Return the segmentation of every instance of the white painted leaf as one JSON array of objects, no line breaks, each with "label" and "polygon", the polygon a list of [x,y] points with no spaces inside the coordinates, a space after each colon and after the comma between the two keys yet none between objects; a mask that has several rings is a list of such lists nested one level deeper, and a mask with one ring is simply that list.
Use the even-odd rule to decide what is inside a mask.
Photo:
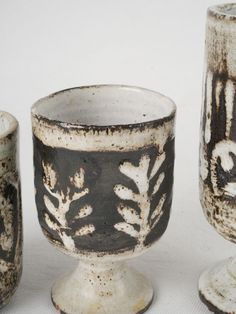
[{"label": "white painted leaf", "polygon": [[225,134],[226,138],[229,138],[230,136],[231,128],[234,118],[233,113],[234,115],[235,91],[235,84],[233,80],[228,79],[226,83],[225,90],[225,98],[226,102],[225,106],[226,110],[226,127]]},{"label": "white painted leaf", "polygon": [[133,191],[126,187],[122,185],[119,184],[114,187],[114,191],[117,196],[123,200],[132,200],[136,201],[136,193],[133,192]]},{"label": "white painted leaf", "polygon": [[58,210],[51,201],[47,195],[44,195],[44,201],[45,205],[50,213],[54,216],[57,217],[58,215]]},{"label": "white painted leaf", "polygon": [[76,215],[74,219],[79,219],[90,215],[91,214],[93,209],[92,208],[90,205],[86,205],[80,209],[78,214]]},{"label": "white painted leaf", "polygon": [[3,273],[9,270],[10,267],[11,269],[13,265],[14,266],[12,263],[4,261],[2,258],[0,261],[0,273]]},{"label": "white painted leaf", "polygon": [[84,173],[85,173],[83,168],[80,168],[79,172],[75,173],[75,175],[74,176],[70,178],[71,183],[76,187],[80,189],[83,187],[84,183]]},{"label": "white painted leaf", "polygon": [[13,240],[14,236],[12,232],[12,234],[6,234],[5,232],[0,235],[0,240],[1,246],[4,251],[10,251],[12,247],[13,244]]},{"label": "white painted leaf", "polygon": [[81,228],[77,231],[76,232],[76,236],[82,236],[90,234],[94,232],[95,230],[95,229],[94,225],[90,224],[88,225],[86,225]]},{"label": "white painted leaf", "polygon": [[160,168],[165,159],[166,155],[165,156],[165,152],[161,153],[163,154],[158,155],[153,166],[150,176],[150,179],[153,178]]},{"label": "white painted leaf", "polygon": [[54,188],[56,184],[57,180],[57,175],[53,168],[51,164],[48,164],[43,162],[42,165],[44,172],[44,183],[46,187],[50,190]]},{"label": "white painted leaf", "polygon": [[139,216],[135,211],[135,209],[128,206],[125,206],[121,204],[118,207],[118,211],[125,221],[130,224],[136,224],[140,225],[141,224],[141,220]]},{"label": "white painted leaf", "polygon": [[163,181],[165,176],[164,172],[162,172],[158,178],[158,179],[154,186],[152,195],[156,194],[159,189],[161,184],[162,184]]},{"label": "white painted leaf", "polygon": [[81,198],[85,195],[89,193],[89,189],[87,188],[85,188],[85,189],[79,192],[75,192],[72,196],[72,200],[70,200],[70,202],[76,200],[80,199]]},{"label": "white painted leaf", "polygon": [[0,244],[1,248],[5,251],[10,251],[13,245],[14,234],[13,225],[13,218],[12,214],[13,210],[13,207],[8,198],[7,199],[1,195],[0,200],[0,215],[3,220],[4,228],[5,229],[0,235]]},{"label": "white painted leaf", "polygon": [[49,228],[55,231],[59,231],[59,226],[51,220],[48,214],[46,212],[45,217],[45,221]]},{"label": "white painted leaf", "polygon": [[139,165],[139,167],[138,167],[145,175],[146,177],[147,175],[147,174],[150,162],[150,157],[147,155],[143,155],[140,160]]},{"label": "white painted leaf", "polygon": [[137,167],[133,165],[129,162],[124,162],[119,168],[121,172],[134,181],[140,193],[146,192],[148,189],[147,171],[148,171],[150,160],[149,156],[145,155],[143,155],[140,160],[139,165]]},{"label": "white painted leaf", "polygon": [[152,228],[154,228],[160,219],[163,213],[163,205],[166,199],[166,194],[164,194],[161,198],[158,204],[153,212],[151,216],[152,226]]},{"label": "white painted leaf", "polygon": [[114,225],[114,227],[119,231],[121,231],[133,237],[137,238],[138,236],[138,231],[134,229],[135,228],[131,225],[125,222],[121,222]]},{"label": "white painted leaf", "polygon": [[59,233],[61,234],[59,234],[62,241],[65,247],[70,251],[74,251],[75,247],[75,245],[74,241],[71,236],[69,236],[63,231],[61,232]]},{"label": "white painted leaf", "polygon": [[236,182],[228,182],[223,189],[227,195],[232,196],[230,197],[235,197],[236,195]]},{"label": "white painted leaf", "polygon": [[120,172],[127,176],[128,177],[134,180],[136,176],[136,170],[137,166],[136,168],[132,163],[128,162],[123,162],[119,167]]}]

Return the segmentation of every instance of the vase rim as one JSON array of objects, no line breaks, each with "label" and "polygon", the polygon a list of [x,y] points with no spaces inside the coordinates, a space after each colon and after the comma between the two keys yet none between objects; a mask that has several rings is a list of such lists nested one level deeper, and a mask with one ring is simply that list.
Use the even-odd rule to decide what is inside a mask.
[{"label": "vase rim", "polygon": [[[102,85],[95,85],[75,87],[59,91],[41,99],[34,103],[31,109],[32,117],[38,118],[46,121],[50,123],[60,124],[67,127],[73,127],[83,129],[97,129],[125,127],[136,127],[158,123],[166,120],[170,120],[174,118],[176,110],[176,105],[171,99],[155,91],[139,87],[126,85],[104,84]],[[81,106],[81,113],[75,112],[79,118],[77,122],[71,113],[69,118],[65,118],[63,109],[68,108],[70,106],[75,106],[75,102],[79,102],[76,106]],[[102,115],[99,108],[100,104],[105,102],[102,99],[103,95],[108,96],[107,104],[108,116],[109,118],[109,111],[112,118],[116,114],[120,117],[112,119],[111,124],[108,118],[102,118],[107,114],[106,110]],[[86,114],[92,114],[90,109],[91,103],[99,116],[97,119],[92,116],[86,120]],[[135,110],[138,106],[140,110],[147,109],[147,118],[144,110],[137,113]],[[97,92],[102,95],[100,100],[96,100],[95,95]],[[121,105],[124,109],[120,109],[120,97],[122,98]],[[61,110],[57,117],[56,110]],[[126,110],[126,105],[131,107]],[[153,120],[148,118],[153,116]],[[116,97],[111,96],[115,93]],[[128,111],[132,110],[131,115]],[[158,113],[159,110],[164,112]],[[126,104],[126,96],[128,96]],[[51,108],[51,112],[47,111]],[[87,99],[87,104],[84,103]],[[126,117],[128,114],[131,116]],[[80,101],[81,94],[82,97]],[[74,110],[76,111],[80,108]]]},{"label": "vase rim", "polygon": [[222,3],[224,4],[220,4],[212,6],[208,8],[208,14],[213,16],[217,18],[223,20],[221,19],[235,20],[236,22],[236,3]]},{"label": "vase rim", "polygon": [[0,111],[0,139],[2,139],[14,133],[18,126],[18,122],[14,116],[9,113],[4,111]]}]

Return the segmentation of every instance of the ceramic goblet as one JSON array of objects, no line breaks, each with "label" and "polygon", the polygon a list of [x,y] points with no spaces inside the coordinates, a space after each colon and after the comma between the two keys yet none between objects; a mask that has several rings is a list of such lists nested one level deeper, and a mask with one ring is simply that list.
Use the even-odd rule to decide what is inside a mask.
[{"label": "ceramic goblet", "polygon": [[13,116],[6,112],[0,111],[0,308],[7,304],[10,300],[17,287],[21,277],[22,269],[22,223],[21,200],[20,182],[18,164],[18,122]]},{"label": "ceramic goblet", "polygon": [[[204,102],[201,121],[202,125],[202,132],[200,150],[200,196],[203,209],[207,219],[222,236],[235,243],[236,241],[236,3],[232,4],[225,4],[212,7],[208,10],[206,40],[206,59],[205,82]],[[199,287],[201,299],[208,305],[210,309],[218,313],[236,313],[236,258],[231,258],[211,268],[203,273],[199,282]]]},{"label": "ceramic goblet", "polygon": [[110,313],[135,314],[144,312],[151,304],[153,297],[153,288],[145,277],[125,264],[124,260],[141,254],[163,235],[168,223],[172,198],[172,192],[174,157],[174,131],[175,105],[171,100],[155,92],[140,88],[126,86],[103,85],[68,89],[39,100],[32,108],[32,123],[33,129],[36,201],[40,224],[45,235],[51,243],[65,253],[80,259],[78,269],[61,277],[52,287],[52,300],[56,308],[63,313],[73,314]]}]

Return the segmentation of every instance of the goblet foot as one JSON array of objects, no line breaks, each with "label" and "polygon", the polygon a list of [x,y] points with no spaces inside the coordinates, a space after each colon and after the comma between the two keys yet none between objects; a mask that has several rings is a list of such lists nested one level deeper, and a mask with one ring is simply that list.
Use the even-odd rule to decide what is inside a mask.
[{"label": "goblet foot", "polygon": [[230,258],[207,270],[202,274],[199,280],[199,294],[201,299],[208,307],[212,312],[219,314],[236,314],[236,258]]},{"label": "goblet foot", "polygon": [[107,263],[97,262],[89,262],[81,261],[76,270],[71,273],[65,275],[56,282],[52,289],[52,301],[57,310],[64,314],[119,314],[140,314],[145,312],[151,304],[153,299],[153,289],[150,283],[144,276],[128,266],[123,262],[111,262]]}]

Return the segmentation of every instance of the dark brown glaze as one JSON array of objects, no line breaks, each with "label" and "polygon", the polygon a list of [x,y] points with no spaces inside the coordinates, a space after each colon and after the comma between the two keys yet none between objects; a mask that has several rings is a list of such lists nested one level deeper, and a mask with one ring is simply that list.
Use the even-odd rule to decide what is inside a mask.
[{"label": "dark brown glaze", "polygon": [[[211,114],[211,139],[209,143],[204,145],[205,151],[206,151],[208,164],[210,165],[212,157],[212,152],[214,149],[216,144],[223,140],[229,139],[235,142],[236,138],[236,132],[235,134],[236,126],[236,92],[234,97],[232,126],[229,137],[226,137],[226,97],[225,90],[227,79],[227,73],[214,73],[212,81],[212,91]],[[236,173],[234,168],[228,173],[224,172],[219,161],[218,165],[219,179],[219,183],[222,187],[227,180],[231,177],[235,177]],[[217,108],[216,95],[216,86],[217,82],[221,82],[223,86],[219,98],[219,108]],[[206,104],[207,98],[205,94],[204,112],[203,117],[202,128],[202,132],[204,132],[206,124]],[[212,184],[212,178],[210,170],[207,177],[203,182],[208,185],[213,193]],[[236,81],[234,81],[235,89],[236,91]],[[207,83],[206,83],[205,90],[207,90]]]},{"label": "dark brown glaze", "polygon": [[0,257],[1,269],[4,269],[4,271],[0,271],[1,277],[1,281],[2,289],[0,289],[0,307],[4,306],[9,300],[9,299],[16,289],[19,283],[21,277],[22,271],[22,222],[21,209],[20,186],[18,179],[18,175],[16,174],[6,175],[5,178],[1,178],[0,193],[4,198],[6,206],[5,209],[7,211],[6,215],[11,215],[11,222],[10,222],[12,230],[8,235],[7,230],[8,226],[6,225],[5,214],[1,213],[0,218],[0,235],[11,239],[12,243],[9,247],[5,247],[1,242],[0,245]]},{"label": "dark brown glaze", "polygon": [[[78,190],[71,183],[70,179],[80,168],[84,169],[85,175],[85,180],[84,187],[89,189],[90,192],[77,201],[71,202],[70,209],[66,215],[68,223],[68,228],[64,231],[75,240],[76,247],[79,251],[83,250],[110,254],[123,252],[134,249],[137,243],[136,239],[114,228],[115,224],[124,220],[116,210],[120,200],[114,192],[114,186],[120,183],[138,193],[135,183],[119,171],[119,166],[123,161],[128,161],[137,166],[142,155],[146,155],[150,156],[150,171],[155,159],[159,152],[157,148],[153,147],[148,147],[137,151],[129,152],[115,151],[97,152],[90,152],[74,151],[62,148],[53,148],[45,145],[34,136],[34,154],[36,198],[39,219],[42,229],[51,242],[55,242],[59,245],[63,245],[57,232],[49,228],[45,221],[45,214],[48,214],[53,221],[53,219],[45,205],[44,196],[47,195],[56,207],[58,201],[50,196],[46,190],[44,184],[44,173],[42,165],[43,162],[52,166],[57,175],[57,182],[53,191],[61,191],[66,194],[69,186],[71,195]],[[151,214],[163,194],[166,193],[167,197],[164,204],[164,212],[159,222],[146,238],[145,245],[149,246],[158,239],[165,231],[168,223],[172,198],[173,173],[174,161],[174,139],[167,141],[164,150],[167,156],[163,164],[156,175],[158,176],[163,170],[165,174],[165,178],[158,192],[153,196],[151,204]],[[78,209],[87,204],[93,207],[93,212],[88,216],[76,221],[74,218],[78,213]],[[95,231],[91,234],[78,237],[74,236],[75,231],[89,224],[94,224]],[[139,213],[138,205],[135,202],[126,200],[125,204],[131,206]],[[151,193],[156,179],[155,177],[150,182],[149,193]],[[138,231],[140,226],[134,224],[134,228]]]}]

